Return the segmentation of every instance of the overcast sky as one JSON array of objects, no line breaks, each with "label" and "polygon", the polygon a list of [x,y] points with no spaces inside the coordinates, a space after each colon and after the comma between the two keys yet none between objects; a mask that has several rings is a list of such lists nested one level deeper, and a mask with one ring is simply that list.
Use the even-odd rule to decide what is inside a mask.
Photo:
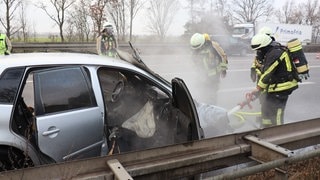
[{"label": "overcast sky", "polygon": [[[33,17],[28,19],[28,23],[30,24],[30,28],[34,29],[39,33],[46,32],[44,33],[50,32],[55,33],[53,32],[58,32],[58,26],[46,15],[44,11],[38,8],[31,4],[29,4],[28,7],[27,12],[27,16]],[[186,7],[185,0],[181,0],[181,7],[179,11],[177,12],[172,24],[172,25],[169,30],[168,35],[179,35],[184,33],[184,25],[189,18],[188,11]],[[133,32],[135,34],[148,34],[148,32],[145,27],[146,25],[146,20],[140,20],[144,18],[145,18],[145,13],[144,15],[142,11],[134,20],[135,25],[132,27],[134,27]],[[275,5],[276,7],[280,7],[284,4],[285,0],[275,0]],[[37,2],[40,0],[28,0],[31,2]],[[296,0],[296,2],[303,2],[303,0]]]},{"label": "overcast sky", "polygon": [[[34,28],[37,32],[41,33],[54,32],[59,32],[58,26],[56,25],[54,21],[49,18],[47,14],[41,9],[34,6],[34,5],[31,4],[40,1],[38,0],[29,0],[30,3],[29,3],[27,11],[27,16],[33,17],[28,19],[28,23],[30,24],[30,28]],[[181,7],[177,13],[172,23],[172,27],[170,27],[168,34],[175,35],[183,34],[184,33],[184,29],[183,27],[189,17],[186,11],[186,6],[187,5],[182,2],[181,3]],[[149,32],[145,29],[146,23],[145,16],[144,12],[141,11],[134,20],[133,33],[136,34],[148,34]]]}]

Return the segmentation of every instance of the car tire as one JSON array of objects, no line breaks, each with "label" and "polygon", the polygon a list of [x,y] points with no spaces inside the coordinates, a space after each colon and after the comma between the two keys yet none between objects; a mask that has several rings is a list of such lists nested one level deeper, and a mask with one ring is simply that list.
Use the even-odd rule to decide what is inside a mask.
[{"label": "car tire", "polygon": [[25,158],[25,157],[21,151],[16,149],[12,147],[2,147],[4,148],[0,148],[0,172],[3,171],[11,170],[20,169],[28,167],[33,167],[34,165],[30,158]]}]

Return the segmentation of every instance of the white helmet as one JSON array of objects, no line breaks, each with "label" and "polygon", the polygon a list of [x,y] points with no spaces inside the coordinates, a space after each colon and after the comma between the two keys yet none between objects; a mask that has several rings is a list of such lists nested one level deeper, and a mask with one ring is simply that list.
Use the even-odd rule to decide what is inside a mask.
[{"label": "white helmet", "polygon": [[205,41],[205,37],[204,35],[199,33],[195,33],[191,38],[190,40],[190,44],[192,49],[198,49],[202,46],[204,45]]},{"label": "white helmet", "polygon": [[272,41],[271,37],[265,34],[258,34],[254,36],[251,41],[251,47],[253,50],[257,50],[264,47],[268,46]]},{"label": "white helmet", "polygon": [[106,22],[103,24],[103,28],[112,28],[113,27],[111,23],[110,22]]},{"label": "white helmet", "polygon": [[270,36],[271,34],[272,36],[272,29],[268,27],[265,26],[263,27],[259,30],[259,34],[265,34]]},{"label": "white helmet", "polygon": [[112,35],[114,33],[112,24],[109,22],[107,22],[103,24],[103,26],[102,33],[106,33],[110,35]]}]

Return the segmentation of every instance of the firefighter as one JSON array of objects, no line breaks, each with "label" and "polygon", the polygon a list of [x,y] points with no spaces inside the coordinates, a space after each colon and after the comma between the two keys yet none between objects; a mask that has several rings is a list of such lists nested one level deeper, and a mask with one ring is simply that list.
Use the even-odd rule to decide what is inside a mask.
[{"label": "firefighter", "polygon": [[216,93],[218,89],[220,81],[220,78],[225,78],[228,65],[227,55],[220,45],[216,42],[211,40],[208,34],[194,33],[190,40],[191,47],[193,50],[193,55],[194,61],[199,68],[200,65],[201,69],[204,74],[205,78],[209,83],[211,89],[213,93],[213,103],[216,103]]},{"label": "firefighter", "polygon": [[12,45],[10,39],[5,35],[7,34],[1,33],[0,34],[0,55],[8,55],[10,54],[12,49]]},{"label": "firefighter", "polygon": [[288,54],[285,50],[281,48],[280,44],[274,41],[273,41],[271,37],[265,34],[258,34],[253,37],[251,41],[251,45],[252,49],[257,51],[257,53],[261,59],[261,75],[256,87],[256,89],[251,92],[248,97],[252,100],[256,97],[259,97],[261,105],[262,121],[262,125],[266,127],[283,124],[284,112],[289,95],[296,89],[298,88],[298,81],[295,79],[292,64],[290,58]]},{"label": "firefighter", "polygon": [[117,53],[116,50],[118,47],[118,46],[114,33],[113,27],[111,23],[108,22],[103,25],[103,31],[102,29],[101,34],[97,39],[96,45],[97,49],[97,53],[100,55],[103,55],[111,57],[117,57]]},{"label": "firefighter", "polygon": [[[261,55],[258,54],[258,51],[253,61],[250,71],[250,77],[253,82],[258,82],[259,78],[261,74],[262,63],[261,60]],[[265,34],[271,37],[272,41],[275,41],[275,39],[273,35],[272,36],[272,32],[271,28],[264,26],[259,30],[258,34]]]}]

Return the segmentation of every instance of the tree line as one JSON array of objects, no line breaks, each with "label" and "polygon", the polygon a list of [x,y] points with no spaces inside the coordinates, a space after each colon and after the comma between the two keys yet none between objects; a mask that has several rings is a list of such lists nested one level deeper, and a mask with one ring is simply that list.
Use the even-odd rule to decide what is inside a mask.
[{"label": "tree line", "polygon": [[137,25],[135,19],[139,13],[143,14],[146,25],[145,29],[160,40],[166,40],[169,30],[178,11],[183,9],[188,11],[188,19],[184,26],[184,37],[188,37],[195,32],[206,32],[212,34],[221,34],[228,33],[234,24],[247,22],[254,23],[261,21],[267,21],[292,24],[313,25],[313,40],[316,40],[320,32],[320,5],[318,0],[309,0],[298,3],[294,0],[288,0],[280,7],[274,7],[274,1],[266,0],[32,0],[0,0],[0,17],[1,29],[6,33],[9,38],[17,38],[23,41],[28,41],[32,37],[36,37],[37,31],[30,22],[31,15],[26,13],[26,9],[30,6],[34,6],[42,10],[59,29],[59,39],[63,42],[67,42],[75,41],[86,42],[94,40],[100,34],[104,22],[108,21],[114,24],[116,36],[120,40],[132,40],[133,36],[133,27]]}]

